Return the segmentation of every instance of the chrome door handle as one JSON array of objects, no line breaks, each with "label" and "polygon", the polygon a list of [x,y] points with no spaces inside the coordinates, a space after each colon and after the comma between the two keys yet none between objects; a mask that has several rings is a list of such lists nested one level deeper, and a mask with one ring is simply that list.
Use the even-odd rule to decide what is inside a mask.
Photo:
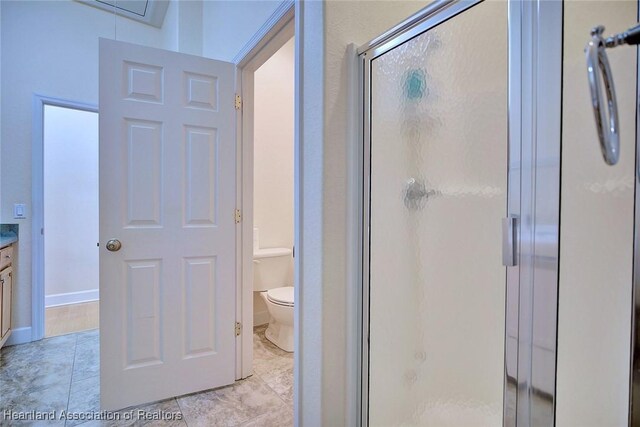
[{"label": "chrome door handle", "polygon": [[517,255],[517,239],[518,217],[515,215],[509,215],[508,217],[502,219],[502,261],[504,266],[513,266],[517,265],[518,258]]},{"label": "chrome door handle", "polygon": [[106,245],[106,249],[112,252],[115,252],[120,250],[122,246],[121,242],[119,240],[115,239],[110,239],[107,243]]}]

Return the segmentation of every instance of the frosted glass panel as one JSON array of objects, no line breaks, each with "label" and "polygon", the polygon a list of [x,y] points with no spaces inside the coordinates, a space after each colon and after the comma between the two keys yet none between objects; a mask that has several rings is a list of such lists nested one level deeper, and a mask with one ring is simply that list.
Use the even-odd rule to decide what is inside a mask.
[{"label": "frosted glass panel", "polygon": [[503,404],[505,309],[505,271],[501,256],[501,219],[507,211],[507,2],[484,2],[371,61],[371,133],[369,421],[371,426],[496,426],[502,423]]}]

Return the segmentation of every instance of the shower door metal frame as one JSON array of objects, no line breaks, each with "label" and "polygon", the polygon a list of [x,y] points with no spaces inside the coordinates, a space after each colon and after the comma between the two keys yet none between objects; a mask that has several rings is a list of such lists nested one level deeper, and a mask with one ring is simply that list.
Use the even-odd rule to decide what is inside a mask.
[{"label": "shower door metal frame", "polygon": [[[640,420],[640,49],[636,49],[638,57],[636,68],[636,128],[634,180],[634,236],[633,259],[632,292],[630,352],[629,410],[629,426],[640,426]],[[637,19],[640,20],[640,0],[637,3]]]},{"label": "shower door metal frame", "polygon": [[[505,412],[504,426],[533,426],[535,419],[549,419],[551,425],[555,425],[558,299],[559,270],[560,188],[562,93],[563,4],[561,0],[509,1],[509,174],[509,214],[520,217],[518,270],[507,269],[508,276],[516,276],[507,282],[507,307],[518,304],[517,326],[514,321],[507,325],[505,340],[505,361],[516,352],[517,370],[512,370],[505,362],[505,410],[507,399],[516,399],[516,413]],[[516,350],[507,346],[509,328],[516,328],[518,333]],[[546,324],[539,319],[546,317],[545,307],[551,307],[554,315]],[[545,391],[540,384],[552,380],[551,388]],[[545,358],[540,356],[543,349],[551,353]]]},{"label": "shower door metal frame", "polygon": [[[508,15],[508,190],[505,214],[518,217],[517,240],[518,244],[517,265],[506,268],[504,400],[503,426],[532,426],[532,413],[546,413],[553,420],[555,416],[555,392],[557,325],[557,297],[559,244],[561,83],[562,75],[562,0],[509,0]],[[478,4],[484,0],[438,0],[358,49],[360,69],[360,92],[362,157],[362,245],[360,252],[362,263],[362,286],[359,317],[361,334],[360,345],[360,412],[359,425],[368,426],[369,370],[370,249],[371,129],[371,62],[376,58]],[[536,287],[545,286],[556,289],[550,302],[556,315],[545,329],[534,326],[534,317],[539,314],[534,305]],[[541,340],[553,342],[553,363],[541,363],[532,357],[533,344]],[[534,384],[549,375],[553,377],[553,391],[546,393],[537,393]],[[556,212],[555,217],[543,224],[536,214],[536,207],[542,204]],[[552,283],[535,274],[540,269],[553,270]],[[506,316],[508,304],[518,307],[518,318],[510,319]],[[509,330],[517,331],[516,346],[508,346],[507,338]],[[536,393],[551,404],[531,399]],[[515,402],[515,412],[508,411],[509,402]],[[515,368],[506,363],[511,358],[517,361]],[[544,236],[540,232],[540,225],[546,226]]]}]

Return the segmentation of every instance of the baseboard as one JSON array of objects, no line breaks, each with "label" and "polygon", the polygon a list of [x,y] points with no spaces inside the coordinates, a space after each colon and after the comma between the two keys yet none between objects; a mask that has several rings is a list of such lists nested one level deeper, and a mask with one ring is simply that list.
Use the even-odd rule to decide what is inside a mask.
[{"label": "baseboard", "polygon": [[21,328],[12,329],[11,334],[5,344],[7,346],[17,345],[20,344],[24,344],[32,341],[32,327],[23,327]]},{"label": "baseboard", "polygon": [[269,315],[268,311],[262,311],[260,312],[254,312],[254,319],[253,327],[258,326],[266,324],[269,322]]},{"label": "baseboard", "polygon": [[58,294],[46,295],[45,298],[45,307],[50,307],[73,304],[95,301],[99,300],[99,289],[94,289],[92,290],[82,291]]}]

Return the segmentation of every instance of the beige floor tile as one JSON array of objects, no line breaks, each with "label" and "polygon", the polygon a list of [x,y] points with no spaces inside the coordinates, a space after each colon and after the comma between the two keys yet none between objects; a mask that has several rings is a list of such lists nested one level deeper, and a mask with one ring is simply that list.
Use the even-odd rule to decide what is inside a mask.
[{"label": "beige floor tile", "polygon": [[[254,330],[255,354],[254,365],[256,374],[229,386],[125,410],[120,412],[140,409],[147,413],[166,412],[176,413],[180,415],[177,419],[155,420],[151,417],[117,421],[91,421],[80,425],[81,421],[68,421],[65,425],[104,426],[156,426],[169,427],[220,426],[231,427],[242,426],[285,427],[293,425],[293,355],[279,349],[265,339],[263,327]],[[0,354],[0,407],[18,411],[26,411],[34,409],[80,412],[90,412],[99,410],[99,330],[89,331],[58,336],[27,344],[2,348]],[[64,421],[58,420],[51,425],[64,425]],[[40,425],[28,422],[26,425]]]},{"label": "beige floor tile", "polygon": [[281,398],[258,377],[253,376],[237,382],[230,386],[202,393],[198,393],[181,397],[177,399],[188,426],[193,427],[199,426],[206,427],[222,427],[235,426],[261,415],[278,410],[285,405]]}]

